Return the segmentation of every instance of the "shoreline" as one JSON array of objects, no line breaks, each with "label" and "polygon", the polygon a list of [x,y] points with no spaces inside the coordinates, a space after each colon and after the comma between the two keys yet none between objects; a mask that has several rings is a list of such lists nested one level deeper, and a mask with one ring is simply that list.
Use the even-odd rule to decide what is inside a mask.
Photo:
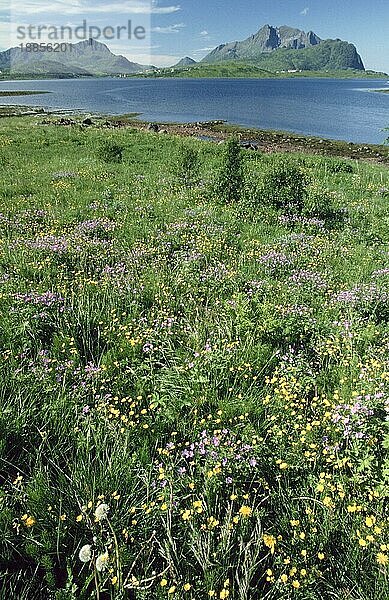
[{"label": "shoreline", "polygon": [[47,111],[43,107],[16,105],[0,105],[0,118],[31,117],[42,117],[41,125],[95,127],[105,129],[130,128],[147,131],[152,135],[161,134],[192,138],[213,143],[222,143],[232,135],[238,136],[242,147],[247,150],[268,153],[304,153],[353,159],[389,165],[389,145],[381,144],[358,143],[306,135],[280,130],[268,130],[252,128],[231,124],[221,120],[211,121],[180,123],[164,122],[153,122],[142,120],[139,113],[130,113],[122,115],[108,115],[92,113],[84,111],[64,110]]},{"label": "shoreline", "polygon": [[382,144],[365,144],[342,141],[275,130],[264,130],[229,124],[223,121],[209,121],[189,123],[183,123],[151,122],[140,119],[138,114],[129,114],[120,116],[112,116],[85,114],[76,120],[74,115],[68,114],[68,119],[51,120],[47,119],[42,123],[67,126],[80,125],[85,118],[91,119],[94,127],[106,129],[131,128],[146,131],[153,135],[171,135],[190,138],[213,143],[221,143],[233,135],[238,136],[243,149],[267,153],[304,153],[353,159],[389,165],[389,146]]},{"label": "shoreline", "polygon": [[[276,72],[259,69],[259,72],[252,71],[239,74],[219,74],[207,75],[201,72],[198,66],[187,70],[186,68],[171,70],[175,67],[167,68],[162,68],[152,73],[129,73],[124,76],[125,79],[129,79],[138,78],[143,79],[147,78],[164,79],[180,78],[193,79],[218,79],[222,78],[231,79],[259,79],[305,79],[309,78],[320,79],[335,79],[344,80],[351,79],[364,81],[369,80],[385,80],[389,77],[389,73],[365,71],[364,72],[343,70],[327,72],[323,71]],[[49,74],[20,74],[14,77],[6,76],[6,74],[0,75],[0,83],[27,81],[62,80],[103,79],[121,79],[124,77],[119,74],[113,75],[108,74],[104,75],[93,74],[89,75],[62,75],[51,73]]]}]

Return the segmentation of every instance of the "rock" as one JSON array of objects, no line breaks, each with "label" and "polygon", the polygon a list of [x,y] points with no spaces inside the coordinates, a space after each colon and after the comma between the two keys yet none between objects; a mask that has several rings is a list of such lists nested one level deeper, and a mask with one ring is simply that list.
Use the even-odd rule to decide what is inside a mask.
[{"label": "rock", "polygon": [[71,120],[73,119],[62,118],[55,124],[65,126],[70,126],[75,125],[75,121]]},{"label": "rock", "polygon": [[91,119],[89,118],[87,118],[82,121],[82,125],[89,126],[93,125],[93,123]]},{"label": "rock", "polygon": [[159,132],[159,134],[168,134],[168,131],[165,129],[161,129]]},{"label": "rock", "polygon": [[159,127],[157,123],[150,123],[148,126],[148,130],[157,133],[159,132]]},{"label": "rock", "polygon": [[248,150],[252,150],[257,151],[258,149],[258,145],[254,143],[248,142],[242,142],[241,145],[242,148]]}]

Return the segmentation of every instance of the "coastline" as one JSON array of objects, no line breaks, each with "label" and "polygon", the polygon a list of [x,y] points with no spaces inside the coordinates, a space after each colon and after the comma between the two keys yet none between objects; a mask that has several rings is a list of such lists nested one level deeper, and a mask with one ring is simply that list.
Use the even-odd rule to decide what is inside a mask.
[{"label": "coastline", "polygon": [[41,117],[40,125],[53,125],[63,127],[95,127],[99,129],[118,129],[128,128],[147,131],[152,135],[166,135],[188,137],[211,143],[222,143],[232,135],[236,135],[240,140],[241,146],[248,151],[268,153],[304,153],[360,160],[381,164],[389,165],[389,146],[383,144],[355,143],[299,134],[280,130],[269,130],[250,128],[232,124],[222,121],[210,121],[186,123],[157,122],[153,123],[141,119],[139,113],[131,113],[113,116],[66,110],[46,111],[40,107],[29,106],[3,105],[0,109],[0,118]]}]

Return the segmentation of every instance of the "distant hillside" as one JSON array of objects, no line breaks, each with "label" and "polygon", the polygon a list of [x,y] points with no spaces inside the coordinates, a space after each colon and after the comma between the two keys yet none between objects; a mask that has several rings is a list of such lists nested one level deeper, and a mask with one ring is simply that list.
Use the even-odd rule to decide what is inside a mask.
[{"label": "distant hillside", "polygon": [[37,75],[46,73],[84,75],[104,75],[131,74],[144,71],[147,67],[132,62],[123,56],[113,54],[106,45],[94,40],[90,40],[72,44],[64,44],[66,50],[56,53],[50,53],[46,51],[30,52],[20,48],[16,47],[0,53],[0,71],[10,71],[14,74],[19,73]]},{"label": "distant hillside", "polygon": [[337,70],[352,69],[364,71],[363,62],[354,45],[340,40],[323,40],[312,31],[307,33],[287,26],[277,28],[266,25],[255,34],[243,41],[219,45],[200,62],[205,63],[214,63],[239,60],[244,61],[254,61],[260,68],[271,71],[304,70]]},{"label": "distant hillside", "polygon": [[351,69],[341,70],[338,69],[322,71],[304,70],[281,71],[277,72],[263,69],[254,62],[247,62],[235,60],[208,64],[206,63],[198,63],[190,67],[170,67],[147,72],[136,76],[151,78],[257,78],[278,78],[314,77],[321,78],[336,78],[340,79],[351,78],[373,79],[382,78],[388,79],[388,74],[369,71],[364,71]]},{"label": "distant hillside", "polygon": [[190,57],[187,56],[183,58],[174,66],[177,67],[183,67],[192,66],[198,63],[193,59]]}]

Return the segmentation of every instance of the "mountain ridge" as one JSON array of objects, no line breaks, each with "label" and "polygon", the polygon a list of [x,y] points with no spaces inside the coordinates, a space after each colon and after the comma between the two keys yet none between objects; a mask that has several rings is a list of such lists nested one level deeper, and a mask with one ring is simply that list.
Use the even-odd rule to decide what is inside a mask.
[{"label": "mountain ridge", "polygon": [[12,73],[19,73],[35,75],[45,73],[84,75],[107,75],[132,74],[145,71],[150,67],[132,62],[122,55],[116,55],[112,53],[108,46],[96,40],[90,39],[73,44],[69,43],[62,43],[60,52],[50,52],[46,50],[28,51],[19,47],[14,47],[0,53],[0,70],[12,71]]},{"label": "mountain ridge", "polygon": [[[276,27],[266,24],[255,33],[244,40],[221,44],[214,49],[202,59],[200,63],[212,63],[236,60],[254,61],[265,68],[269,68],[274,60],[269,60],[269,56],[282,52],[293,53],[287,55],[289,64],[285,65],[285,69],[323,70],[340,69],[354,69],[364,71],[365,69],[363,62],[354,45],[339,39],[333,40],[324,40],[311,30],[307,32],[284,25],[280,27]],[[298,65],[304,51],[307,64]],[[297,59],[295,64],[293,58]]]}]

